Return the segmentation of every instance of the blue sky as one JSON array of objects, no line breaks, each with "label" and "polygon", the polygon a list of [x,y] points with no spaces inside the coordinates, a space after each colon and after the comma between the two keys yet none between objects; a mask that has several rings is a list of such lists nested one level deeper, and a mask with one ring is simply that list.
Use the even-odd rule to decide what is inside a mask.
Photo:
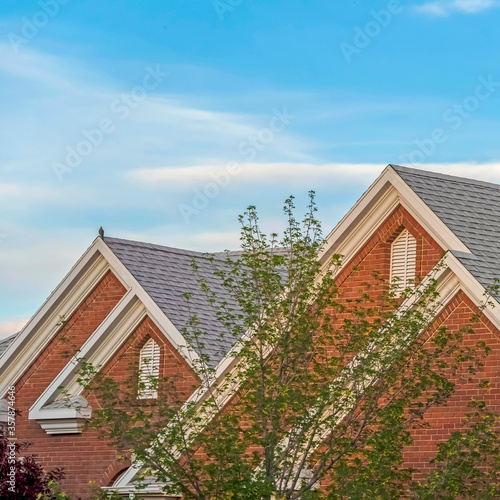
[{"label": "blue sky", "polygon": [[492,0],[466,0],[345,2],[290,0],[105,1],[48,0],[34,1],[2,0],[0,14],[0,337],[16,332],[36,310],[95,237],[101,224],[109,235],[193,249],[218,250],[238,247],[237,215],[249,204],[257,204],[265,229],[281,228],[281,201],[295,193],[300,207],[309,188],[316,190],[325,231],[332,228],[388,163],[397,163],[500,182],[500,66],[498,61],[500,4]]}]

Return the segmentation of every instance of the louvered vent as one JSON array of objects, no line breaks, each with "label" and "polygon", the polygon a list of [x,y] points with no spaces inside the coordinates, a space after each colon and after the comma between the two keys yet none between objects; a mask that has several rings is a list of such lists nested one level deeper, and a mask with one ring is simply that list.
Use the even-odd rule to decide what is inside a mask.
[{"label": "louvered vent", "polygon": [[151,398],[157,398],[157,392],[151,377],[158,379],[159,375],[160,357],[160,349],[157,343],[153,339],[149,339],[140,352],[139,368],[140,372],[139,377],[140,387],[138,397],[142,399]]},{"label": "louvered vent", "polygon": [[396,289],[396,295],[401,295],[405,288],[411,285],[410,280],[415,280],[416,266],[416,240],[406,228],[392,244],[391,253],[391,283],[395,283]]}]

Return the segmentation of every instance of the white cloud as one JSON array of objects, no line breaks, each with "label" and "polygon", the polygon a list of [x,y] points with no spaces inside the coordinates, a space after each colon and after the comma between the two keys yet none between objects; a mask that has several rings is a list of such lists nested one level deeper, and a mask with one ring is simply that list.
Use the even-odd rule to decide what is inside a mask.
[{"label": "white cloud", "polygon": [[[73,92],[77,91],[78,87],[74,85],[77,80],[83,78],[85,74],[81,67],[76,62],[62,59],[44,52],[37,51],[26,49],[21,52],[16,53],[8,43],[0,43],[0,72],[7,76],[12,77],[25,82],[32,82],[38,85],[42,85],[55,90],[67,92]],[[90,73],[85,76],[90,78]]]},{"label": "white cloud", "polygon": [[55,190],[48,189],[48,188],[32,186],[26,184],[16,183],[4,183],[0,182],[0,199],[12,198],[19,199],[28,198],[32,200],[40,200],[52,198],[55,194]]},{"label": "white cloud", "polygon": [[25,325],[29,319],[25,319],[17,320],[13,320],[2,323],[0,323],[0,339],[2,339],[19,332]]},{"label": "white cloud", "polygon": [[[322,182],[334,183],[341,178],[345,181],[368,175],[375,175],[381,172],[386,165],[380,164],[350,164],[333,163],[323,164],[301,163],[240,163],[241,172],[234,177],[235,181],[244,183],[253,182],[279,183],[280,185],[287,184],[293,185],[302,184],[306,181],[309,186]],[[162,187],[166,185],[179,187],[187,186],[205,181],[209,181],[220,172],[224,170],[224,166],[214,165],[196,165],[187,167],[171,167],[142,169],[134,171],[129,174],[134,180],[146,185]]]},{"label": "white cloud", "polygon": [[494,0],[436,0],[436,1],[425,3],[416,7],[416,10],[421,13],[439,17],[444,17],[455,13],[474,14],[479,13],[498,6],[498,2]]},{"label": "white cloud", "polygon": [[[322,164],[300,163],[249,163],[241,165],[242,169],[241,173],[234,178],[235,182],[245,185],[252,183],[265,183],[267,187],[287,185],[296,186],[312,186],[316,185],[338,187],[342,185],[355,184],[361,180],[374,179],[382,172],[386,165],[375,163],[332,163]],[[170,185],[174,188],[184,188],[212,180],[213,176],[224,169],[213,165],[197,165],[188,167],[178,168],[169,167],[154,169],[144,169],[135,171],[128,174],[136,181],[161,190]],[[487,181],[500,184],[500,162],[482,163],[473,163],[463,162],[456,163],[417,164],[410,167],[463,177]]]},{"label": "white cloud", "polygon": [[500,162],[480,163],[460,162],[462,163],[449,163],[421,164],[415,165],[412,167],[424,170],[432,171],[449,175],[479,180],[500,184]]}]

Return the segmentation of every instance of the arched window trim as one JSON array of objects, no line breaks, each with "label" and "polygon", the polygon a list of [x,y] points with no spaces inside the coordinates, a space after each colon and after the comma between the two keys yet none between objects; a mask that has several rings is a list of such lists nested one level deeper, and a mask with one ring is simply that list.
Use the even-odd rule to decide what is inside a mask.
[{"label": "arched window trim", "polygon": [[157,391],[152,378],[158,379],[159,375],[160,361],[160,347],[151,337],[142,348],[140,352],[139,363],[139,381],[140,387],[138,393],[138,399],[154,399],[158,396]]},{"label": "arched window trim", "polygon": [[407,287],[413,285],[416,273],[416,265],[417,243],[413,235],[405,228],[393,242],[391,246],[391,266],[390,275],[391,283],[395,285],[396,296],[400,296]]}]

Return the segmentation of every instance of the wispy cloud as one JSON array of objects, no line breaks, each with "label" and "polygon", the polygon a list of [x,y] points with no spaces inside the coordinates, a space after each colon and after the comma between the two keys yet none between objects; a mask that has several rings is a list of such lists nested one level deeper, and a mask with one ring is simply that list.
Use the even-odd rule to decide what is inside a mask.
[{"label": "wispy cloud", "polygon": [[[381,164],[349,164],[333,163],[323,164],[301,163],[247,163],[242,165],[241,173],[236,177],[240,183],[258,182],[275,183],[293,185],[302,185],[305,181],[310,184],[341,179],[353,179],[381,171],[385,165]],[[131,178],[145,185],[162,188],[166,185],[180,187],[186,187],[210,179],[210,174],[216,174],[220,167],[212,165],[197,165],[185,167],[174,167],[152,168],[137,170],[130,173]]]},{"label": "wispy cloud", "polygon": [[498,7],[499,3],[495,0],[435,0],[437,1],[428,2],[416,7],[416,10],[421,13],[438,17],[445,17],[454,13],[473,14],[480,13],[492,8]]},{"label": "wispy cloud", "polygon": [[[278,185],[301,186],[305,183],[310,186],[329,183],[333,188],[348,184],[354,184],[367,177],[373,179],[382,172],[386,165],[377,163],[329,163],[323,164],[301,163],[247,163],[236,179],[243,185],[265,182],[267,186]],[[181,188],[187,188],[210,179],[210,174],[217,173],[217,168],[212,165],[198,165],[180,168],[167,167],[163,168],[137,170],[129,174],[132,179],[147,186],[164,190],[166,185],[176,189]],[[414,165],[414,168],[433,171],[451,175],[473,178],[496,183],[500,183],[500,163],[496,162],[486,163],[477,163],[463,162],[461,163],[442,163]]]},{"label": "wispy cloud", "polygon": [[[99,226],[104,225],[107,234],[202,250],[220,250],[238,245],[237,215],[249,204],[258,204],[264,221],[270,221],[279,211],[279,203],[291,193],[298,195],[315,188],[327,213],[325,226],[335,224],[369,184],[386,166],[382,163],[367,163],[374,155],[361,155],[365,146],[383,146],[391,136],[387,157],[397,158],[399,136],[383,131],[355,134],[359,127],[352,124],[365,123],[368,116],[382,124],[402,115],[406,121],[407,111],[422,108],[421,104],[393,102],[381,97],[372,103],[373,97],[339,98],[332,104],[314,93],[298,97],[294,93],[263,89],[257,99],[254,91],[246,97],[239,92],[224,91],[224,96],[175,90],[169,79],[117,126],[116,132],[79,166],[61,187],[51,168],[52,161],[64,159],[68,145],[75,145],[82,137],[82,130],[91,130],[110,113],[110,103],[138,83],[145,65],[153,62],[131,64],[123,74],[113,76],[75,59],[46,53],[27,46],[17,55],[0,42],[0,102],[2,106],[0,148],[0,213],[7,215],[0,222],[0,234],[6,235],[0,245],[0,303],[9,305],[0,309],[0,336],[14,333],[22,326],[20,318],[34,312],[95,237]],[[240,162],[241,171],[217,200],[188,227],[180,216],[177,205],[192,200],[194,190],[212,180],[211,174],[223,168],[229,162]],[[297,119],[254,159],[247,162],[238,149],[242,141],[252,138],[268,125],[273,107],[288,106]],[[444,170],[500,182],[500,165],[451,165]],[[176,78],[175,67],[166,69]],[[340,150],[352,147],[353,155]],[[255,109],[254,102],[265,103]]]},{"label": "wispy cloud", "polygon": [[0,323],[0,339],[2,339],[19,332],[25,325],[29,319],[22,319],[20,320],[14,320],[8,321],[4,323]]}]

